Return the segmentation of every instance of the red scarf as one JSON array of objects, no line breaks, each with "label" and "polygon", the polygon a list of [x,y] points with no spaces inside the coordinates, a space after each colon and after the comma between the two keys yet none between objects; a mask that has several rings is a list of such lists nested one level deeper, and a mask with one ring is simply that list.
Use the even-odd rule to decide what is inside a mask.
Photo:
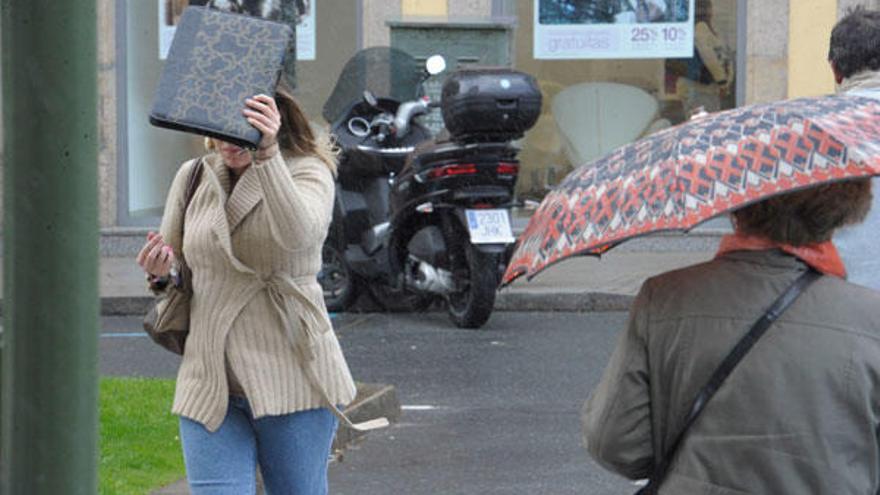
[{"label": "red scarf", "polygon": [[733,251],[779,249],[796,257],[808,265],[824,274],[836,276],[842,278],[846,278],[846,269],[835,246],[831,241],[801,246],[794,246],[783,244],[758,236],[736,233],[731,235],[726,235],[722,238],[716,258]]}]

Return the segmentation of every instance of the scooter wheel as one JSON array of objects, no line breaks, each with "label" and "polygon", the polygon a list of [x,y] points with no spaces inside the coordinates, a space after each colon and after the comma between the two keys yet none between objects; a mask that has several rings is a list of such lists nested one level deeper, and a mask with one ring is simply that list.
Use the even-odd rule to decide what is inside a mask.
[{"label": "scooter wheel", "polygon": [[488,320],[493,310],[498,282],[496,266],[500,263],[497,255],[482,252],[468,242],[452,258],[454,274],[460,274],[464,286],[461,291],[448,295],[448,312],[451,320],[457,327],[475,329],[483,326]]},{"label": "scooter wheel", "polygon": [[354,304],[360,292],[360,285],[357,277],[350,269],[338,249],[332,246],[324,245],[322,252],[322,268],[318,280],[323,289],[324,301],[328,311],[337,312],[346,310]]}]

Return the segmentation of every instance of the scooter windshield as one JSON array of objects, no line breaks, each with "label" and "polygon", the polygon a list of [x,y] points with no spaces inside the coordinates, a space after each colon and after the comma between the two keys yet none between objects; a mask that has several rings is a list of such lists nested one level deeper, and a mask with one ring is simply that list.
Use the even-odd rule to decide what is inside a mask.
[{"label": "scooter windshield", "polygon": [[363,91],[368,90],[378,98],[388,98],[401,102],[415,99],[423,76],[423,69],[412,56],[399,49],[388,47],[371,47],[359,51],[346,63],[329,98],[323,108],[323,116],[328,123],[332,123],[342,117],[354,103],[363,101]]}]

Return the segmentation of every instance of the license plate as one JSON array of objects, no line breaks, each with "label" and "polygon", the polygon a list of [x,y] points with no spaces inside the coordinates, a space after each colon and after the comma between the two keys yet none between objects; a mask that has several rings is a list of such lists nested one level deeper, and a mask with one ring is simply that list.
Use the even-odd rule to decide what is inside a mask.
[{"label": "license plate", "polygon": [[478,210],[466,210],[466,216],[471,242],[475,244],[500,243],[511,243],[515,240],[513,236],[509,218],[509,212],[505,209],[482,209]]}]

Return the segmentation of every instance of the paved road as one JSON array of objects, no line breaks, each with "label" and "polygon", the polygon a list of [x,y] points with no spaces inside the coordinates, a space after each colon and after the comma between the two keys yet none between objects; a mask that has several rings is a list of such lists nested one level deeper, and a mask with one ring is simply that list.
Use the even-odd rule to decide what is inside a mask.
[{"label": "paved road", "polygon": [[180,361],[179,357],[163,349],[151,341],[144,332],[141,325],[142,317],[101,317],[102,331],[99,342],[100,364],[100,371],[101,375],[122,376],[137,376],[175,378]]},{"label": "paved road", "polygon": [[[597,381],[610,353],[617,331],[625,324],[624,313],[496,313],[482,331],[453,330],[443,312],[413,315],[344,315],[336,319],[340,339],[355,377],[364,381],[396,384],[404,409],[402,422],[388,429],[371,433],[367,439],[347,452],[342,462],[331,466],[331,492],[338,495],[437,494],[617,494],[635,491],[630,483],[605,472],[590,461],[580,445],[578,412],[585,398]],[[125,335],[138,330],[139,320],[128,318],[104,319],[101,372],[118,375],[173,376],[177,358],[153,346],[147,339]]]}]

